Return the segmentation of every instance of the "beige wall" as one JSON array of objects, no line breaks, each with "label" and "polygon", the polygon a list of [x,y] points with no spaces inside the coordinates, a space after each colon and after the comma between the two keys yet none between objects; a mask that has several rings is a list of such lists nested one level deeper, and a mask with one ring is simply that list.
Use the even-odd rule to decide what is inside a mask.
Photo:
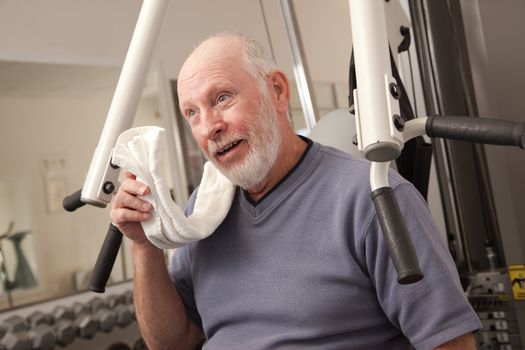
[{"label": "beige wall", "polygon": [[[57,0],[35,1],[3,0],[0,4],[0,60],[33,61],[42,62],[105,65],[122,65],[142,1],[136,0],[99,0],[79,1]],[[175,77],[185,57],[194,45],[212,33],[226,30],[243,32],[254,37],[269,48],[271,41],[278,64],[291,73],[291,57],[278,0],[171,0],[163,25],[156,49],[156,57],[163,63],[167,77]],[[307,56],[313,79],[323,81],[346,81],[351,44],[348,0],[296,0],[294,2]],[[261,2],[268,21],[270,37],[267,36],[260,4]],[[400,15],[397,10],[395,17]],[[393,22],[400,20],[396,17]]]},{"label": "beige wall", "polygon": [[[31,229],[30,239],[33,243],[34,257],[28,246],[27,256],[32,259],[40,284],[38,289],[14,292],[15,304],[42,297],[48,297],[71,292],[73,287],[72,278],[74,272],[92,268],[109,224],[108,208],[102,209],[87,206],[73,213],[68,213],[62,210],[50,213],[46,201],[48,197],[45,191],[45,180],[42,169],[42,159],[59,155],[65,160],[64,173],[68,193],[72,193],[81,187],[102,128],[112,93],[108,92],[103,96],[89,96],[81,98],[58,97],[52,98],[0,98],[0,114],[1,118],[0,139],[0,162],[2,166],[1,179],[10,185],[13,196],[19,203],[14,203],[13,211],[17,229],[26,228]],[[149,98],[141,102],[137,116],[136,125],[160,125],[156,100]],[[122,280],[122,269],[118,259],[111,278],[115,281]],[[14,260],[10,259],[11,267]]]},{"label": "beige wall", "polygon": [[[524,42],[525,32],[525,2],[518,0],[503,0],[499,1],[481,0],[477,1],[463,0],[462,5],[468,42],[468,46],[479,111],[482,117],[498,118],[521,122],[525,121],[523,104],[525,73],[524,65],[525,59],[525,46]],[[525,155],[522,149],[497,146],[485,146],[499,223],[503,239],[507,264],[522,264],[525,257],[525,241],[522,237],[525,230],[525,205],[523,199],[525,195]]]}]

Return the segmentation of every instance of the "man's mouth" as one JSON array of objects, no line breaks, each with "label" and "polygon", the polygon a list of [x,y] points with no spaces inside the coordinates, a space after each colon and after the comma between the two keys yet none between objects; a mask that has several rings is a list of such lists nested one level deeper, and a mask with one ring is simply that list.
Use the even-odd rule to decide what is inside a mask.
[{"label": "man's mouth", "polygon": [[220,156],[224,155],[229,152],[237,146],[239,145],[239,143],[243,140],[237,140],[228,144],[224,147],[219,149],[216,153]]}]

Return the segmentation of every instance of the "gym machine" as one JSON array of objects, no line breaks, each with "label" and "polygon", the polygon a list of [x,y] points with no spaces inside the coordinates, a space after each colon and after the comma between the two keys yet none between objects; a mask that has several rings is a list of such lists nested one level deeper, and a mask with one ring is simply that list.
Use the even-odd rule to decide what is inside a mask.
[{"label": "gym machine", "polygon": [[[144,85],[154,48],[169,2],[168,0],[144,0],[131,41],[108,113],[100,139],[96,148],[82,189],[65,198],[63,205],[67,211],[73,211],[87,204],[104,208],[111,200],[113,193],[117,190],[119,169],[111,164],[112,151],[118,137],[122,132],[130,128],[133,122]],[[92,291],[99,293],[103,293],[110,275],[122,241],[122,234],[116,226],[110,224],[108,231],[95,265],[88,288]]]},{"label": "gym machine", "polygon": [[[350,7],[358,87],[354,94],[358,149],[372,162],[370,177],[372,194],[393,262],[398,272],[398,282],[407,284],[416,282],[423,277],[400,211],[388,182],[387,172],[389,163],[398,157],[406,141],[421,135],[433,137],[483,143],[518,146],[523,148],[525,141],[524,124],[507,121],[453,116],[439,116],[427,108],[429,116],[417,118],[407,121],[401,118],[399,105],[400,89],[392,74],[390,65],[385,22],[384,4],[382,0],[349,0]],[[111,197],[117,186],[118,169],[111,166],[111,152],[118,135],[131,126],[155,41],[167,6],[168,0],[144,0],[130,46],[104,127],[82,190],[65,199],[64,206],[70,212],[85,204],[104,207],[111,201]],[[121,243],[122,235],[115,226],[111,225],[96,264],[89,288],[96,292],[103,292]]]},{"label": "gym machine", "polygon": [[[483,148],[479,145],[450,140],[460,140],[487,144],[524,146],[524,124],[476,117],[477,111],[471,79],[460,8],[457,1],[438,2],[426,1],[409,1],[423,83],[427,113],[444,125],[429,125],[430,119],[425,122],[425,130],[428,136],[444,138],[434,143],[440,181],[445,182],[447,178],[453,178],[454,192],[444,205],[447,218],[447,237],[470,301],[483,323],[483,331],[477,334],[479,346],[483,349],[510,348],[521,348],[519,327],[523,328],[523,315],[518,312],[512,291],[511,281],[504,266],[504,259],[501,244],[502,237],[498,226]],[[466,116],[452,118],[439,115],[453,114]],[[446,197],[445,188],[449,184],[441,184],[442,194]],[[459,227],[453,227],[454,214]],[[476,183],[469,190],[467,182]],[[419,118],[412,121],[406,121],[406,125],[416,122]]]},{"label": "gym machine", "polygon": [[[511,285],[512,267],[506,264],[523,261],[523,256],[503,249],[515,246],[518,233],[508,230],[497,214],[501,214],[501,208],[496,208],[494,201],[498,195],[492,191],[485,149],[482,145],[451,140],[435,139],[433,145],[444,214],[448,244],[457,266],[468,298],[482,321],[483,329],[476,334],[480,350],[499,349],[521,349],[525,341],[525,304],[514,294],[519,284]],[[467,22],[478,12],[482,2],[462,2],[454,0],[439,2],[424,0],[409,0],[410,10],[426,109],[428,114],[444,114],[467,115],[474,120],[479,114],[477,101],[489,96],[474,96],[474,59],[469,59],[467,32],[475,24]],[[472,51],[470,58],[480,54]]]},{"label": "gym machine", "polygon": [[350,9],[352,21],[352,32],[355,57],[356,73],[358,88],[353,92],[354,96],[358,147],[372,163],[370,177],[373,200],[377,210],[382,229],[389,246],[389,252],[398,273],[398,282],[405,284],[417,282],[423,277],[398,206],[392,191],[388,184],[388,164],[399,156],[405,142],[415,137],[425,134],[430,137],[474,142],[488,144],[518,146],[523,148],[525,144],[525,124],[501,120],[458,116],[432,115],[425,117],[420,117],[407,121],[401,118],[399,106],[400,90],[392,75],[389,52],[383,1],[372,1],[350,0]]},{"label": "gym machine", "polygon": [[[407,120],[399,110],[399,102],[395,98],[403,91],[401,81],[391,75],[384,14],[382,1],[365,2],[350,0],[356,59],[358,87],[351,101],[347,121],[355,112],[358,125],[356,143],[368,159],[372,160],[371,183],[373,190],[389,192],[386,175],[389,163],[411,137],[424,134],[436,138],[432,140],[445,218],[446,232],[450,250],[458,267],[462,282],[470,301],[483,323],[483,330],[477,334],[480,349],[521,349],[520,330],[525,323],[522,303],[513,299],[512,286],[525,283],[518,278],[510,279],[506,268],[501,235],[496,214],[483,146],[472,142],[524,147],[524,124],[479,118],[474,95],[459,1],[434,2],[430,0],[409,0],[411,22],[421,76],[425,107],[429,117]],[[383,230],[394,242],[390,250],[400,272],[400,282],[411,282],[420,278],[416,257],[410,253],[411,243],[405,239],[405,230],[394,199],[386,198],[378,211],[385,208],[382,218]],[[327,132],[327,125],[332,122],[346,128],[348,123],[340,113],[322,125],[323,133]],[[295,56],[302,51],[293,49],[294,69],[306,67],[305,59],[298,61]],[[293,28],[294,21],[283,10],[283,16],[289,23],[286,28]],[[289,30],[289,41],[300,40]],[[341,143],[348,150],[349,140]],[[403,36],[408,28],[401,27]],[[298,84],[309,82],[297,79]],[[450,117],[442,115],[453,115],[462,117]]]}]

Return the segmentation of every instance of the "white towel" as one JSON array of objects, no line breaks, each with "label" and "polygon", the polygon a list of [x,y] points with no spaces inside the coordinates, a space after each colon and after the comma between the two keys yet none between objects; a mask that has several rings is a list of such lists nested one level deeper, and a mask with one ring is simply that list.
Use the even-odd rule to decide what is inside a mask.
[{"label": "white towel", "polygon": [[144,126],[130,129],[122,133],[118,138],[112,157],[112,163],[128,171],[150,187],[150,193],[142,198],[153,205],[151,219],[141,223],[147,237],[153,244],[162,249],[172,249],[208,237],[222,222],[226,216],[231,206],[235,191],[235,186],[210,162],[205,163],[203,176],[198,191],[196,200],[192,214],[186,218],[182,209],[172,200],[166,183],[161,174],[160,164],[166,144],[165,139],[165,130],[159,127],[151,126]]}]

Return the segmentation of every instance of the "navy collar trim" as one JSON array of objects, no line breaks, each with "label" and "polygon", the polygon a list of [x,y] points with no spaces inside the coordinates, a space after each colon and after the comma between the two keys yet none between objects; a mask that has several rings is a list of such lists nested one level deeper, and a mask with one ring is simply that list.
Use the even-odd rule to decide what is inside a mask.
[{"label": "navy collar trim", "polygon": [[307,143],[307,147],[300,158],[297,162],[283,178],[257,201],[252,200],[247,192],[243,188],[242,191],[243,195],[248,202],[254,207],[255,207],[259,204],[272,193],[288,178],[293,174],[296,169],[301,165],[309,151],[312,148],[313,142],[312,140],[304,136],[298,135],[303,141]]}]

